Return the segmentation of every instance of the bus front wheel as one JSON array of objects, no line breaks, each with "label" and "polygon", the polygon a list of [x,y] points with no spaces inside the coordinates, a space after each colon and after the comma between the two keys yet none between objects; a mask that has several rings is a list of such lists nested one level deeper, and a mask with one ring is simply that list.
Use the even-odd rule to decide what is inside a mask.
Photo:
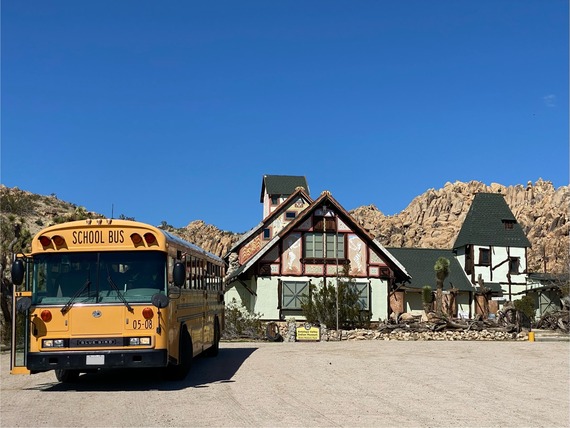
[{"label": "bus front wheel", "polygon": [[56,368],[55,373],[57,380],[63,383],[70,383],[75,382],[78,380],[80,372],[78,370],[64,369],[57,369]]},{"label": "bus front wheel", "polygon": [[193,350],[192,340],[187,330],[185,330],[181,333],[179,349],[179,364],[175,365],[167,365],[165,373],[168,380],[184,380],[190,370],[192,364]]}]

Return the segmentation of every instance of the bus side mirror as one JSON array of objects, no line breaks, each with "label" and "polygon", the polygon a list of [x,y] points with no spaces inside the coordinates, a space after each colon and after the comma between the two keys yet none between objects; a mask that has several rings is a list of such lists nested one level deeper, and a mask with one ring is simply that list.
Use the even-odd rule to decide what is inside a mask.
[{"label": "bus side mirror", "polygon": [[13,262],[11,270],[11,275],[13,284],[17,285],[21,285],[23,282],[25,272],[25,268],[24,263],[22,259],[17,259]]},{"label": "bus side mirror", "polygon": [[152,296],[152,300],[151,301],[153,305],[159,309],[165,308],[168,306],[169,302],[169,298],[165,295],[160,293],[157,293]]},{"label": "bus side mirror", "polygon": [[182,262],[178,262],[174,264],[173,273],[173,277],[174,285],[178,287],[182,287],[185,284],[186,280],[186,269],[185,264],[181,263]]},{"label": "bus side mirror", "polygon": [[16,305],[16,309],[18,313],[24,313],[29,310],[32,304],[32,302],[30,298],[26,296],[27,297],[22,297],[17,299]]}]

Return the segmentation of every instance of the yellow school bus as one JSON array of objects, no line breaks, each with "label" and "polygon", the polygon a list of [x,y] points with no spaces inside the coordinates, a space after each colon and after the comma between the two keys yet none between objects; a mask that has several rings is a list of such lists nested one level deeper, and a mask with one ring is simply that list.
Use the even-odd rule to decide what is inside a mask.
[{"label": "yellow school bus", "polygon": [[82,372],[111,368],[162,367],[169,378],[181,379],[187,376],[193,356],[203,353],[210,356],[217,355],[221,333],[224,326],[224,306],[223,289],[224,263],[222,259],[159,228],[133,221],[110,219],[71,221],[41,230],[33,239],[30,254],[18,256],[12,266],[12,276],[15,286],[14,297],[11,373],[33,373],[55,370],[56,378],[63,382],[75,381]]}]

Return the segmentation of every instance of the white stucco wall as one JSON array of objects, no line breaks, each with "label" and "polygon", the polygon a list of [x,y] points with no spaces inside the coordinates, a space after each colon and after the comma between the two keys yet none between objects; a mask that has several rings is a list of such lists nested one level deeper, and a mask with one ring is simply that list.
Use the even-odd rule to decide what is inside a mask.
[{"label": "white stucco wall", "polygon": [[370,293],[371,313],[371,321],[387,320],[388,316],[388,288],[387,284],[385,280],[377,279],[371,279]]},{"label": "white stucco wall", "polygon": [[[234,282],[232,287],[225,294],[225,300],[227,304],[235,298],[237,302],[241,302],[250,312],[261,314],[261,320],[275,320],[279,319],[279,313],[278,304],[279,300],[278,291],[278,283],[279,277],[259,277],[246,282],[250,289],[258,295],[254,296],[250,293],[238,282]],[[376,321],[388,319],[388,299],[387,284],[385,280],[377,279],[370,280],[370,297],[371,321]],[[315,277],[282,277],[281,279],[285,281],[310,281],[315,284]],[[296,318],[303,319],[299,315],[295,315]]]},{"label": "white stucco wall", "polygon": [[[511,274],[511,283],[526,283],[526,274],[522,273],[526,270],[526,257],[524,248],[512,247],[509,249],[505,247],[491,247],[491,266],[474,266],[475,275],[475,279],[479,278],[479,274],[485,282],[508,283],[508,278],[507,276],[509,269],[508,257],[518,257],[520,262],[519,267],[519,274]],[[479,260],[479,250],[490,248],[486,246],[474,246],[474,253],[475,265]],[[464,264],[464,259],[460,263]]]},{"label": "white stucco wall", "polygon": [[278,277],[259,277],[257,280],[257,296],[255,308],[255,312],[261,314],[261,320],[274,320],[279,319],[278,298]]}]

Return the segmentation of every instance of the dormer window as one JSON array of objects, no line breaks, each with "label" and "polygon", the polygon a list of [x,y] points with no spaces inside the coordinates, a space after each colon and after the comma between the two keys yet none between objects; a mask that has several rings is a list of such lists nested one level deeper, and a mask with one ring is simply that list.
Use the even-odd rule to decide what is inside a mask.
[{"label": "dormer window", "polygon": [[514,229],[515,220],[502,220],[504,227],[506,230],[510,230]]}]

